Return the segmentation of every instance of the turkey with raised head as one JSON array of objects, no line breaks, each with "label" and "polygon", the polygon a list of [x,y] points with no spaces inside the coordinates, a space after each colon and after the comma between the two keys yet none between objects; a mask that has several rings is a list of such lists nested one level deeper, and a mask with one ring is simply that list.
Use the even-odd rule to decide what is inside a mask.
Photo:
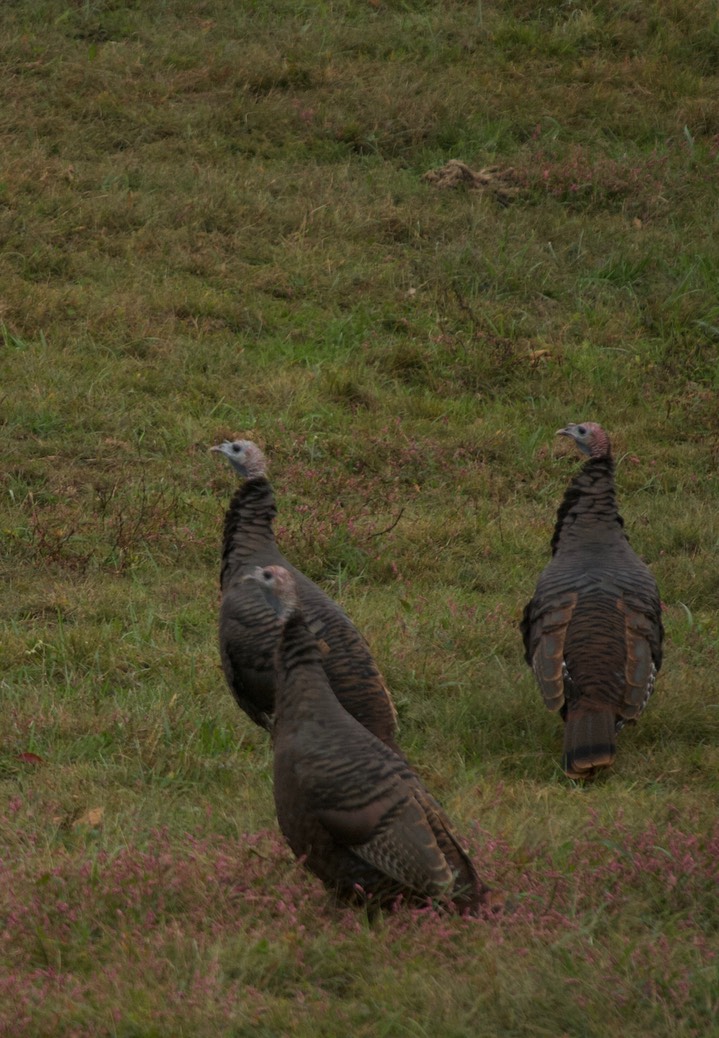
[{"label": "turkey with raised head", "polygon": [[341,608],[321,589],[286,560],[276,544],[273,528],[276,508],[273,490],[267,476],[267,464],[262,450],[250,440],[226,441],[210,449],[223,454],[244,481],[231,500],[225,519],[220,579],[221,591],[219,634],[221,659],[227,682],[239,706],[260,726],[271,730],[275,695],[274,653],[282,626],[275,611],[271,609],[256,583],[242,578],[257,566],[280,565],[292,573],[306,621],[321,644],[323,665],[332,690],[344,707],[367,729],[398,752],[396,742],[396,713],[391,696],[365,640]]},{"label": "turkey with raised head", "polygon": [[663,630],[659,592],[653,575],[629,544],[616,503],[613,461],[609,438],[599,424],[586,422],[568,425],[556,433],[571,438],[588,459],[571,482],[560,506],[551,545],[552,557],[540,576],[534,595],[525,608],[521,625],[526,659],[533,671],[548,709],[559,712],[565,721],[563,763],[566,774],[574,779],[591,777],[615,760],[617,731],[628,721],[636,721],[651,696],[662,659]]},{"label": "turkey with raised head", "polygon": [[276,654],[277,681],[274,732],[274,795],[279,825],[293,852],[342,900],[386,907],[400,897],[414,903],[435,899],[438,903],[475,914],[491,892],[479,881],[472,862],[453,831],[449,819],[407,763],[354,719],[336,698],[327,677],[322,652],[302,613],[301,592],[289,571],[280,565],[255,568],[247,573],[244,580],[258,589],[283,626]]}]

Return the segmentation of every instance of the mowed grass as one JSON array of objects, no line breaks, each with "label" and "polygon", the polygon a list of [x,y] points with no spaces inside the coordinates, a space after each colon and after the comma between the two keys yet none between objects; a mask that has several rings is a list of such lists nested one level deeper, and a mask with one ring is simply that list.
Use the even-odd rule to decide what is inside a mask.
[{"label": "mowed grass", "polygon": [[[1,593],[0,1034],[161,1038],[178,1035],[705,1036],[717,1029],[719,884],[718,505],[719,277],[719,20],[709,0],[636,4],[400,2],[135,3],[14,0],[0,14],[4,98],[0,118]],[[396,698],[406,752],[466,838],[483,879],[507,892],[516,910],[498,919],[466,920],[401,909],[375,922],[335,906],[285,848],[274,821],[269,740],[235,708],[220,672],[216,642],[219,542],[234,475],[206,448],[230,434],[254,438],[266,449],[279,504],[277,532],[286,554],[340,601],[367,636]],[[517,624],[546,558],[557,505],[580,460],[553,433],[569,420],[601,420],[614,439],[620,504],[633,544],[656,573],[665,606],[666,654],[655,697],[640,724],[621,733],[616,767],[587,789],[569,783],[560,771],[560,721],[546,711],[523,659]],[[487,190],[440,189],[422,177],[452,159],[495,172]]]}]

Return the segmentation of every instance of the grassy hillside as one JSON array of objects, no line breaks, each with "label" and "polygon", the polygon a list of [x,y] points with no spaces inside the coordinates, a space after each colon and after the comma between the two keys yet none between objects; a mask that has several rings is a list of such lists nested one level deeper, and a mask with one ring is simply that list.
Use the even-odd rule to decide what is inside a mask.
[{"label": "grassy hillside", "polygon": [[[719,390],[719,18],[710,0],[592,3],[215,0],[10,0],[0,12],[0,350],[2,615],[0,781],[0,1036],[277,1036],[702,1036],[715,1033],[719,983],[718,406]],[[483,878],[512,893],[518,910],[501,920],[472,921],[401,911],[372,926],[358,913],[335,908],[283,845],[274,820],[268,739],[233,706],[215,648],[222,515],[236,481],[208,446],[231,434],[254,438],[266,449],[279,504],[277,531],[286,554],[336,597],[366,634],[397,700],[404,749],[466,837]],[[621,508],[635,549],[652,565],[665,602],[666,656],[653,702],[637,728],[621,733],[616,767],[587,789],[562,776],[560,721],[546,711],[523,658],[516,624],[547,556],[556,507],[580,460],[553,432],[569,421],[600,420],[613,437]],[[484,186],[443,187],[425,175],[456,159],[487,173]]]}]

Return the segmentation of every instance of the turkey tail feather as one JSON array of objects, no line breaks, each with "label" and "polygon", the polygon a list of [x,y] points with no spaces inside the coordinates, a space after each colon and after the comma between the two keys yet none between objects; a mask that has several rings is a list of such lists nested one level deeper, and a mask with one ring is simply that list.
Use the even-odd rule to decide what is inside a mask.
[{"label": "turkey tail feather", "polygon": [[616,754],[616,719],[613,709],[609,707],[599,710],[580,705],[568,712],[565,726],[564,737],[563,769],[570,778],[585,778],[593,776],[597,770],[612,764]]}]

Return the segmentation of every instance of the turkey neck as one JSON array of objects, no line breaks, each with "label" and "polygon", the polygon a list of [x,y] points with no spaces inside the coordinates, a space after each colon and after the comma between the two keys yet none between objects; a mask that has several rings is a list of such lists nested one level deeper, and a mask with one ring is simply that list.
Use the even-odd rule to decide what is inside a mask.
[{"label": "turkey neck", "polygon": [[323,715],[334,705],[340,706],[328,683],[324,670],[321,653],[314,635],[310,631],[300,613],[293,613],[286,622],[277,651],[278,679],[275,700],[276,723],[280,728],[283,722],[298,721],[306,717],[317,718],[319,706]]},{"label": "turkey neck", "polygon": [[268,541],[268,534],[274,544],[274,539],[271,532],[271,525],[277,513],[272,487],[266,477],[261,477],[247,481],[236,492],[231,501],[225,519],[223,541],[221,579],[223,583],[229,566],[233,569],[239,564],[251,559],[258,547]]},{"label": "turkey neck", "polygon": [[617,509],[614,482],[614,460],[610,457],[588,460],[569,486],[558,511],[557,520],[551,546],[553,554],[575,539],[581,539],[584,546],[593,541],[602,542],[609,536],[622,536],[623,521]]}]

